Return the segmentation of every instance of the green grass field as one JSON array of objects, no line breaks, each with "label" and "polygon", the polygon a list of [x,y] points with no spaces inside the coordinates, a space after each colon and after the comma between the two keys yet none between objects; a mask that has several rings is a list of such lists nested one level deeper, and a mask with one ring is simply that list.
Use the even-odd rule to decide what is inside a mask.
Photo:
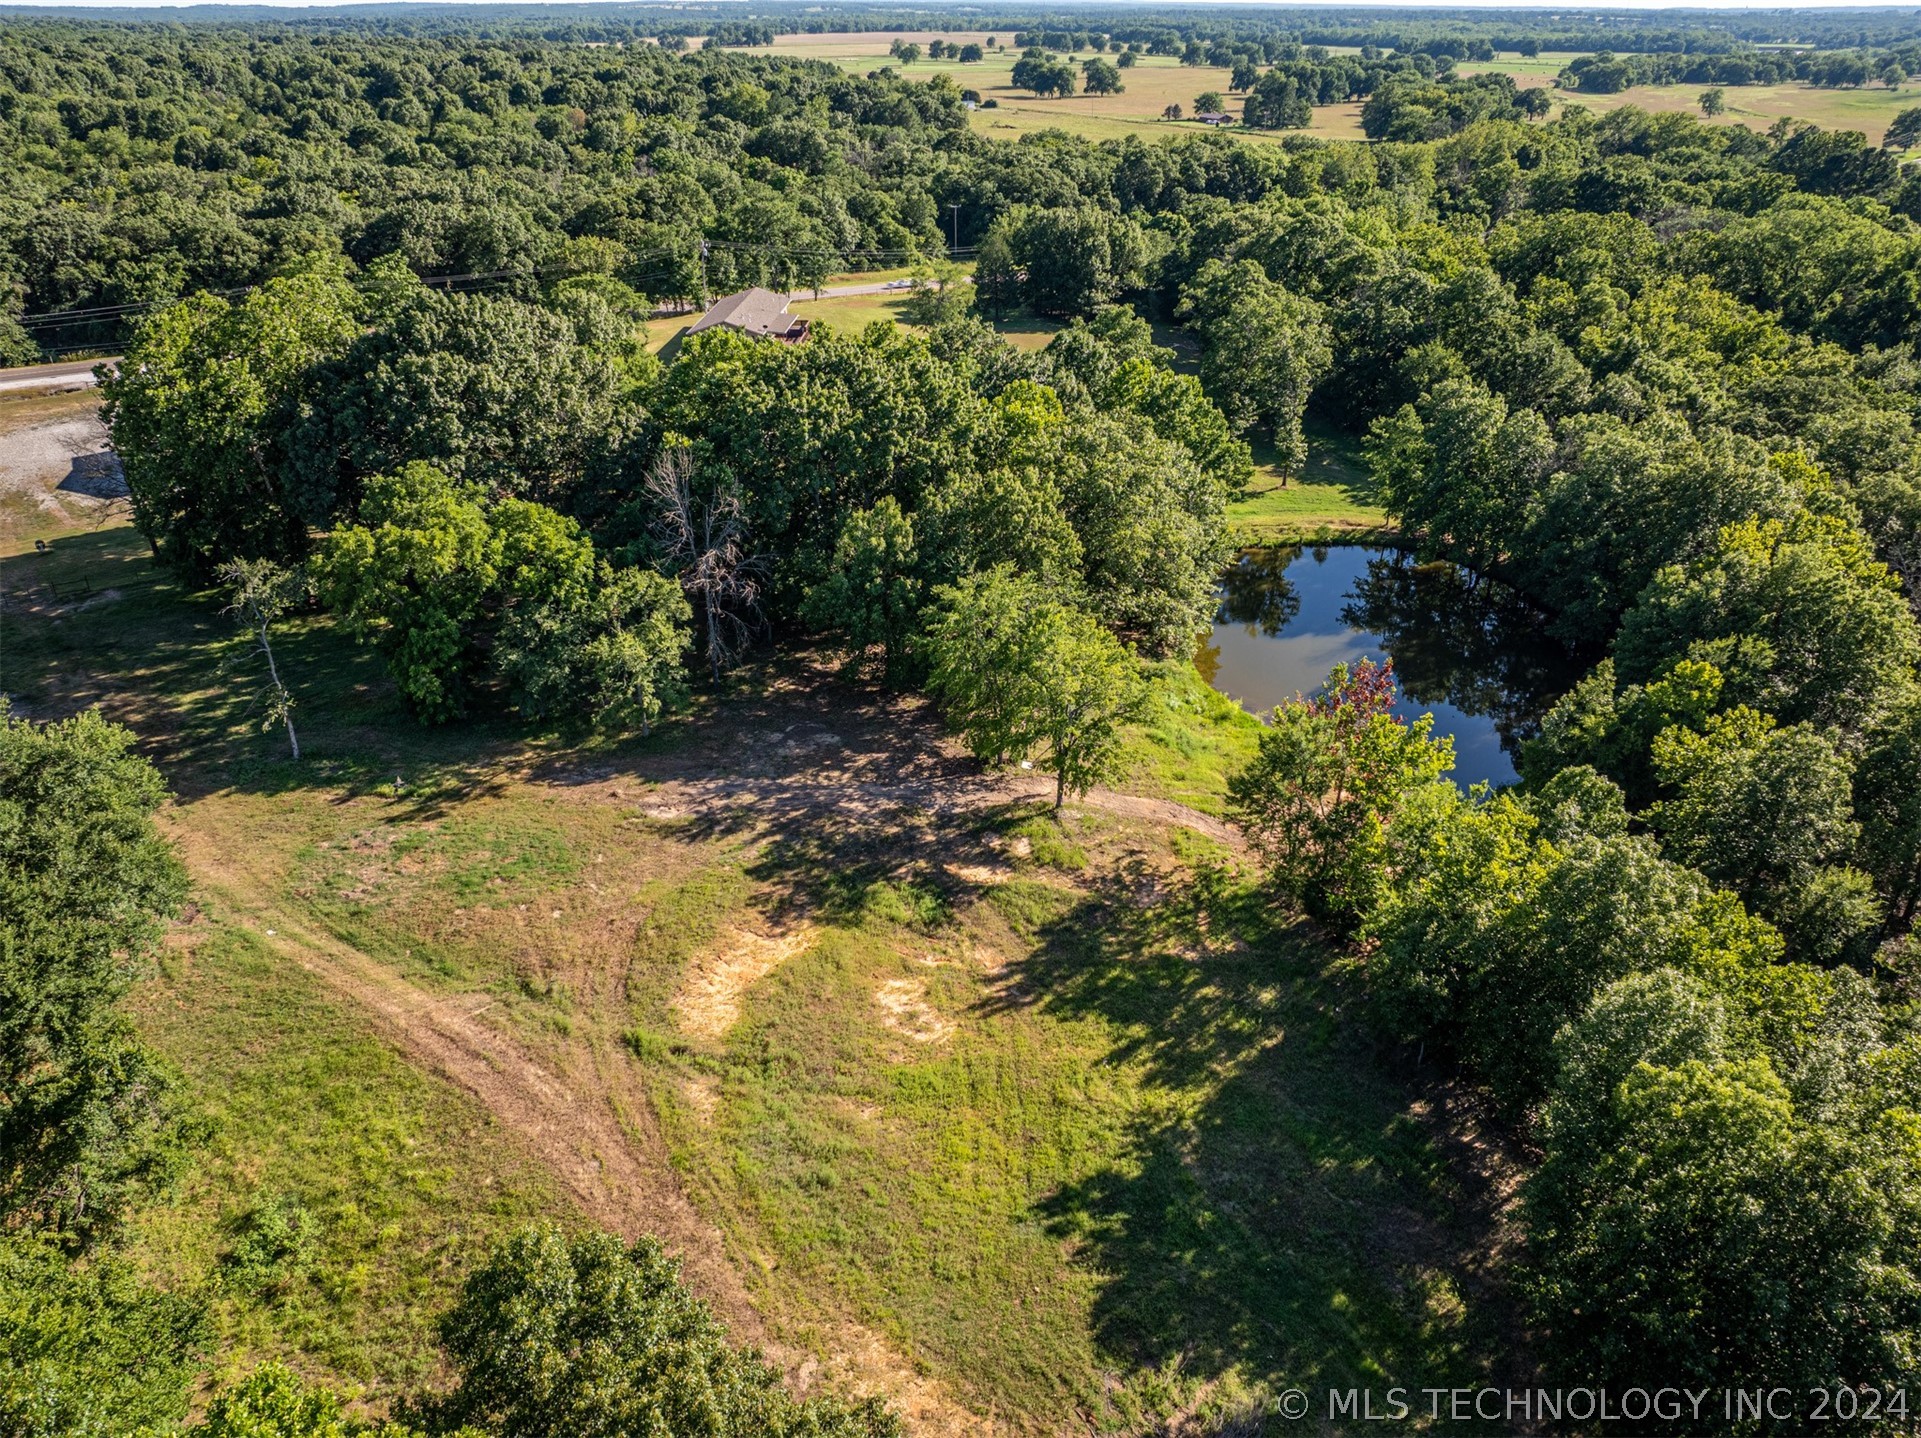
[{"label": "green grass field", "polygon": [[[1718,117],[1703,117],[1697,104],[1707,85],[1636,86],[1613,94],[1550,90],[1559,107],[1576,104],[1598,112],[1631,105],[1653,112],[1687,112],[1716,124],[1743,124],[1760,131],[1782,118],[1810,121],[1827,129],[1861,130],[1873,144],[1880,141],[1890,120],[1900,111],[1921,102],[1921,84],[1912,82],[1892,91],[1878,84],[1851,89],[1823,88],[1794,82],[1778,85],[1724,87],[1727,111]],[[1503,72],[1513,75],[1518,85],[1551,87],[1555,76],[1577,55],[1570,53],[1548,53],[1530,60],[1502,56],[1492,63],[1460,63],[1460,73]]]},{"label": "green grass field", "polygon": [[[1170,103],[1192,113],[1196,97],[1206,90],[1227,94],[1231,72],[1225,68],[1183,65],[1171,57],[1142,55],[1123,75],[1124,91],[1117,95],[1087,95],[1042,99],[1012,86],[1012,68],[1020,52],[1011,48],[1011,34],[997,35],[1004,47],[976,63],[922,60],[903,68],[887,54],[893,39],[906,38],[924,46],[937,32],[877,32],[862,34],[777,36],[774,53],[825,60],[860,75],[893,64],[906,76],[924,78],[940,72],[996,104],[973,112],[972,123],[980,133],[1004,139],[1056,128],[1097,141],[1138,136],[1149,139],[1204,133],[1208,127],[1186,120],[1170,123],[1161,116]],[[1317,109],[1312,132],[1335,138],[1359,138],[1358,105]],[[1280,132],[1229,131],[1252,143],[1278,143]],[[988,39],[982,31],[939,33],[939,37],[958,43]],[[1070,57],[1077,65],[1094,54],[1085,50]],[[1229,113],[1239,113],[1239,96],[1230,97]]]},{"label": "green grass field", "polygon": [[[1184,66],[1171,57],[1142,56],[1125,74],[1125,91],[1118,95],[1040,99],[1011,85],[1011,70],[1019,52],[1010,48],[1011,34],[998,34],[1004,48],[973,64],[923,59],[902,71],[911,77],[944,73],[997,105],[975,111],[971,123],[983,134],[1009,140],[1055,128],[1093,140],[1169,137],[1205,129],[1192,121],[1168,122],[1160,117],[1167,104],[1178,103],[1188,112],[1201,91],[1227,93],[1229,72],[1220,68]],[[1877,144],[1894,114],[1921,101],[1921,84],[1911,83],[1891,92],[1878,84],[1857,89],[1827,89],[1792,83],[1776,86],[1727,87],[1728,111],[1713,123],[1744,123],[1761,130],[1786,115],[1830,128],[1861,130]],[[862,74],[896,63],[887,53],[892,40],[900,37],[923,45],[937,37],[960,43],[987,39],[981,31],[863,33],[777,36],[774,53],[825,60]],[[1697,111],[1699,85],[1637,87],[1612,95],[1551,91],[1558,105],[1578,104],[1597,111],[1633,104],[1652,111]],[[1521,85],[1550,87],[1574,53],[1547,53],[1531,59],[1503,55],[1492,62],[1459,64],[1459,73],[1507,72]],[[1334,139],[1362,139],[1359,104],[1317,107],[1308,133]],[[1226,131],[1251,144],[1277,143],[1284,132]],[[1230,113],[1238,113],[1239,96],[1228,96]],[[1078,64],[1093,52],[1081,52],[1071,57]]]},{"label": "green grass field", "polygon": [[[520,1222],[567,1208],[553,1179],[527,1158],[478,1103],[413,1068],[368,1029],[364,1016],[216,909],[188,928],[157,978],[137,992],[135,1014],[142,1032],[183,1075],[198,1109],[213,1125],[212,1137],[174,1200],[147,1213],[135,1230],[135,1253],[160,1284],[190,1284],[213,1272],[219,1374],[237,1374],[274,1357],[326,1376],[356,1398],[379,1405],[418,1387],[435,1375],[434,1325],[459,1277],[498,1238]],[[290,1196],[319,1222],[313,1269],[265,1289],[225,1281],[239,1226],[252,1207]]]},{"label": "green grass field", "polygon": [[1353,439],[1328,427],[1310,424],[1307,429],[1308,451],[1303,473],[1285,484],[1268,448],[1256,446],[1257,474],[1245,498],[1229,507],[1229,523],[1234,533],[1248,544],[1278,544],[1346,539],[1356,541],[1381,538],[1394,531],[1375,495],[1373,480]]},{"label": "green grass field", "polygon": [[[426,731],[405,718],[378,664],[317,615],[287,625],[279,651],[299,704],[306,758],[295,766],[250,709],[244,647],[210,596],[155,568],[130,527],[67,522],[40,555],[19,532],[0,539],[8,691],[35,717],[96,703],[135,727],[178,795],[165,824],[184,844],[202,896],[132,1011],[213,1126],[209,1145],[179,1194],[139,1217],[136,1250],[163,1283],[214,1272],[221,1372],[278,1356],[378,1407],[437,1372],[432,1323],[489,1240],[534,1213],[586,1220],[531,1141],[485,1099],[409,1062],[354,998],[286,956],[288,931],[348,946],[424,1004],[457,1003],[559,1073],[651,1096],[663,1154],[767,1332],[789,1352],[835,1359],[867,1332],[1002,1431],[1140,1433],[1247,1408],[1283,1385],[1477,1382],[1507,1345],[1504,1302],[1473,1277],[1483,1233],[1442,1158],[1437,1134],[1348,1017],[1328,949],[1266,905],[1244,863],[1202,835],[1149,818],[1023,802],[943,813],[877,799],[830,822],[660,807],[662,775],[744,771],[776,797],[788,780],[758,759],[798,715],[830,728],[881,777],[944,759],[923,708],[782,659],[760,666],[649,740],[579,745],[505,722]],[[1160,670],[1149,715],[1130,737],[1125,790],[1214,812],[1259,729],[1178,663]],[[246,1214],[287,1194],[320,1221],[316,1266],[264,1290],[221,1279]],[[800,934],[777,964],[729,968],[771,928]],[[861,790],[800,764],[791,781],[844,804]],[[731,973],[727,1022],[694,1023],[702,995]],[[53,604],[49,582],[88,584],[87,599]]]}]

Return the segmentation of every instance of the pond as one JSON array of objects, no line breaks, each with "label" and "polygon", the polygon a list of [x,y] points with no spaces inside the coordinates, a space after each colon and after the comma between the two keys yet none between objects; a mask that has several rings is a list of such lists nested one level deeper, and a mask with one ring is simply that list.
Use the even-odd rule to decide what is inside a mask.
[{"label": "pond", "polygon": [[1457,782],[1505,784],[1517,779],[1512,755],[1556,697],[1580,678],[1592,658],[1572,653],[1545,635],[1545,616],[1510,592],[1447,564],[1420,564],[1404,551],[1364,546],[1288,547],[1245,551],[1224,578],[1216,621],[1195,662],[1209,683],[1259,714],[1322,685],[1334,663],[1392,660],[1403,693],[1396,712],[1410,719],[1431,710],[1437,734],[1454,738]]}]

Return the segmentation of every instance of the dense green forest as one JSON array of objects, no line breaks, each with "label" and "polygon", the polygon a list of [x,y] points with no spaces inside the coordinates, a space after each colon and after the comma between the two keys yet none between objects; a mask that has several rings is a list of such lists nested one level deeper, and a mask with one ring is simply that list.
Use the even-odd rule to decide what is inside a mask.
[{"label": "dense green forest", "polygon": [[[1149,700],[1141,660],[1183,659],[1210,616],[1254,442],[1299,470],[1310,418],[1358,437],[1408,545],[1524,594],[1591,667],[1523,749],[1519,787],[1461,792],[1428,725],[1394,719],[1392,677],[1365,667],[1274,713],[1231,798],[1279,904],[1319,924],[1376,1032],[1447,1066],[1527,1148],[1521,1285],[1544,1372],[1557,1384],[1897,1389],[1921,1381],[1921,952],[1911,931],[1921,899],[1921,176],[1854,134],[1784,124],[1766,134],[1630,109],[1533,122],[1513,89],[1403,59],[1371,93],[1378,143],[992,141],[968,130],[958,87],[718,49],[594,48],[535,36],[29,23],[0,28],[0,248],[15,317],[0,338],[9,359],[123,314],[132,334],[105,408],[156,561],[228,590],[261,624],[315,605],[376,654],[421,724],[510,712],[622,733],[650,728],[755,646],[819,643],[898,687],[927,689],[982,763],[1033,762],[1070,798],[1111,775],[1119,728]],[[0,1432],[47,1435],[177,1423],[203,1343],[192,1295],[153,1292],[115,1264],[115,1218],[193,1161],[196,1127],[114,1010],[186,892],[150,821],[162,788],[123,730],[86,717],[0,731],[5,1107],[0,1129]],[[442,1327],[455,1387],[395,1418],[422,1431],[885,1434],[880,1407],[794,1402],[685,1295],[657,1249],[533,1230],[474,1274]],[[791,347],[714,331],[657,358],[640,339],[653,304],[937,255],[952,212],[975,282],[923,295],[922,328],[816,329]],[[201,1428],[219,1434],[343,1432],[332,1399],[271,1368],[215,1401]],[[1021,309],[1067,321],[1044,351],[1013,350],[982,316]],[[298,1217],[261,1217],[264,1264],[298,1251]],[[1149,323],[1179,325],[1200,355],[1190,374]]]},{"label": "dense green forest", "polygon": [[[371,38],[282,26],[252,30],[113,28],[17,22],[0,35],[0,152],[12,180],[0,208],[0,353],[19,361],[39,343],[116,342],[126,306],[256,284],[305,254],[341,252],[359,265],[398,252],[420,276],[503,278],[577,270],[613,273],[648,299],[806,284],[835,269],[893,262],[953,238],[970,247],[1014,209],[1096,205],[1136,217],[1170,216],[1195,196],[1251,203],[1275,194],[1397,195],[1432,203],[1437,217],[1497,217],[1527,197],[1536,208],[1650,214],[1676,206],[1748,216],[1778,200],[1783,189],[1878,200],[1911,215],[1921,194],[1885,154],[1835,133],[1732,137],[1565,126],[1525,141],[1514,131],[1498,142],[1515,170],[1493,194],[1490,166],[1475,166],[1478,195],[1438,194],[1424,154],[1375,151],[1369,161],[1306,147],[1278,155],[1231,149],[996,145],[968,133],[958,87],[889,76],[858,80],[823,64],[772,63],[713,48],[678,57],[655,46],[598,48],[530,39]],[[1370,96],[1368,133],[1407,142],[1442,138],[1474,122],[1535,114],[1503,76],[1449,79],[1428,53],[1313,59],[1282,43],[1261,51],[1251,103],[1275,125],[1300,124],[1297,106]],[[1325,165],[1362,168],[1330,184],[1318,178]],[[1543,194],[1586,173],[1583,193]],[[1588,68],[1579,83],[1608,87]]]}]

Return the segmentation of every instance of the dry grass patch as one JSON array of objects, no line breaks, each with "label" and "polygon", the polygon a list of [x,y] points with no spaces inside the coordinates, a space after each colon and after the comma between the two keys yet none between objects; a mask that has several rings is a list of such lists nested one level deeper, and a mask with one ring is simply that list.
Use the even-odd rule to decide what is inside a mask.
[{"label": "dry grass patch", "polygon": [[812,925],[802,924],[788,931],[765,936],[737,928],[730,931],[721,946],[695,961],[672,1004],[684,1033],[709,1041],[721,1039],[740,1019],[742,997],[751,987],[812,946],[816,935]]},{"label": "dry grass patch", "polygon": [[903,978],[886,981],[875,991],[874,1000],[883,1012],[883,1024],[892,1031],[921,1044],[935,1044],[952,1036],[956,1026],[944,1017],[928,1002],[926,982],[917,979]]}]

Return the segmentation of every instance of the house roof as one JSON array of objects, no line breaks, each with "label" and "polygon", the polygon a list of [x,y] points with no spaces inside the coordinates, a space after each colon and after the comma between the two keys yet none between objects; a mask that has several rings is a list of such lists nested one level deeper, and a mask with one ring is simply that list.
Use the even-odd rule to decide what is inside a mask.
[{"label": "house roof", "polygon": [[805,321],[787,311],[787,298],[763,288],[755,287],[718,299],[689,330],[690,335],[721,326],[738,330],[750,335],[785,338],[804,331]]}]

